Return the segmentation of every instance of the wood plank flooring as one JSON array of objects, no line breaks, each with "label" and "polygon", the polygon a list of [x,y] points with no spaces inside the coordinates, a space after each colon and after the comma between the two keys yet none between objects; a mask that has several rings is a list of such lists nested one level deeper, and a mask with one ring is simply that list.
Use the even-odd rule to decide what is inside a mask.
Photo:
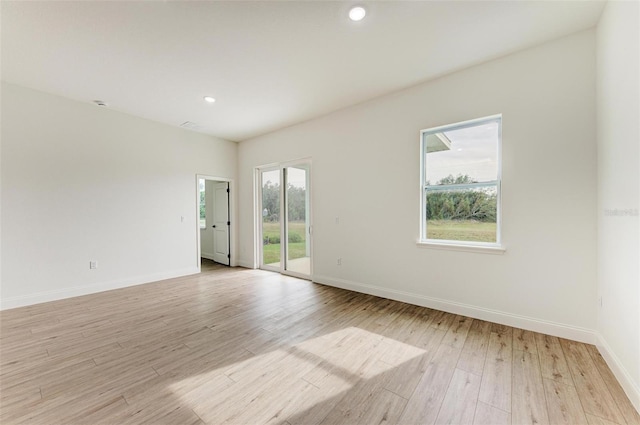
[{"label": "wood plank flooring", "polygon": [[202,274],[0,312],[0,424],[305,424],[640,424],[639,416],[595,347],[536,333],[320,285],[268,272],[204,264]]}]

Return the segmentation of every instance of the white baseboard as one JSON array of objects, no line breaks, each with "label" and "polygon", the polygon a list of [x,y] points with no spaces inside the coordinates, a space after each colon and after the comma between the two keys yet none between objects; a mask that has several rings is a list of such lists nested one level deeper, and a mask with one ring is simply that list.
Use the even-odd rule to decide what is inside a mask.
[{"label": "white baseboard", "polygon": [[212,254],[202,253],[201,251],[201,258],[209,259],[210,260],[215,261],[214,259],[214,255]]},{"label": "white baseboard", "polygon": [[602,355],[607,364],[621,385],[631,402],[639,413],[640,411],[640,383],[635,382],[624,366],[611,348],[601,334],[596,333],[597,340],[596,345],[599,351]]},{"label": "white baseboard", "polygon": [[20,296],[4,298],[0,301],[0,310],[4,310],[42,303],[101,292],[116,289],[133,286],[168,279],[190,275],[199,273],[198,268],[189,268],[180,270],[118,280],[55,290]]},{"label": "white baseboard", "polygon": [[236,264],[237,266],[246,268],[250,269],[254,269],[256,268],[252,262],[248,261],[238,260]]},{"label": "white baseboard", "polygon": [[475,306],[392,289],[325,276],[313,275],[313,282],[368,294],[451,313],[519,328],[591,344],[595,343],[595,334],[593,330],[528,317]]}]

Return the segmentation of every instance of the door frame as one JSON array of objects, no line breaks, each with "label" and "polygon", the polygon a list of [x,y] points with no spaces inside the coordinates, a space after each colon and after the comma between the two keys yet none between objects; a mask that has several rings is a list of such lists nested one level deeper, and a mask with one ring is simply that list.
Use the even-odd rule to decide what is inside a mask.
[{"label": "door frame", "polygon": [[[308,157],[283,162],[273,163],[255,167],[254,172],[255,195],[254,202],[254,259],[254,267],[260,269],[278,272],[282,274],[309,280],[313,280],[313,220],[312,207],[313,203],[312,199],[313,195],[312,184],[312,158]],[[281,241],[286,241],[287,235],[286,216],[287,212],[286,197],[286,190],[283,189],[286,184],[285,168],[297,166],[295,165],[305,165],[307,170],[307,190],[309,195],[308,200],[308,213],[309,227],[306,235],[310,240],[309,247],[310,269],[309,275],[302,274],[285,270],[286,260],[285,242],[281,242],[280,268],[266,266],[262,263],[263,259],[262,245],[263,243],[262,228],[262,185],[261,176],[262,172],[279,170],[280,179],[280,204],[281,218],[280,235]]]},{"label": "door frame", "polygon": [[196,174],[195,182],[196,194],[195,192],[196,204],[195,224],[196,234],[196,251],[197,255],[196,259],[198,272],[201,272],[201,246],[200,227],[199,223],[200,217],[199,213],[200,207],[199,184],[199,180],[201,179],[219,182],[227,182],[229,185],[228,202],[230,227],[229,225],[229,263],[230,267],[236,267],[237,263],[236,255],[234,255],[234,248],[236,245],[236,236],[235,203],[234,191],[235,189],[235,184],[233,179],[202,174]]}]

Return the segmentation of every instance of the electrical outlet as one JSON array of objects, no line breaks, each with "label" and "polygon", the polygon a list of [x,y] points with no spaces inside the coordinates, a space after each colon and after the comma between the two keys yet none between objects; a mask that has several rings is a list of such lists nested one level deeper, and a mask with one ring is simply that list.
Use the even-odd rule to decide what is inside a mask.
[{"label": "electrical outlet", "polygon": [[340,266],[342,265],[342,258],[338,258],[337,261],[337,265]]},{"label": "electrical outlet", "polygon": [[97,261],[90,261],[90,269],[96,269],[98,268],[98,264]]}]

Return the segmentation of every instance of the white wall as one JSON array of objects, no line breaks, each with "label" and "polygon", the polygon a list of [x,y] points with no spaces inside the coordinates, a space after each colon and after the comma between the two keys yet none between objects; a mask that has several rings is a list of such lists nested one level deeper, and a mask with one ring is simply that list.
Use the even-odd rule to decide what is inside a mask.
[{"label": "white wall", "polygon": [[[252,140],[239,143],[239,176],[240,264],[254,265],[253,242],[253,168],[258,165],[304,157],[313,157],[314,281],[326,283],[582,340],[592,340],[596,322],[596,238],[595,31],[585,31],[545,45],[496,60],[402,91]],[[419,130],[499,113],[503,113],[503,240],[507,250],[503,256],[422,248],[415,245],[419,234]],[[342,266],[335,265],[338,257],[342,257]]]},{"label": "white wall", "polygon": [[[1,292],[3,309],[196,272],[198,267],[197,250],[197,206],[196,173],[234,178],[237,162],[237,144],[134,117],[111,110],[3,83],[2,88],[2,170],[2,279]],[[89,260],[97,260],[99,269],[89,270]]]},{"label": "white wall", "polygon": [[599,347],[636,407],[640,412],[640,230],[638,212],[640,208],[640,76],[639,33],[640,9],[638,2],[627,2],[609,1],[597,28],[597,102],[598,190],[598,289],[603,305],[598,311]]}]

